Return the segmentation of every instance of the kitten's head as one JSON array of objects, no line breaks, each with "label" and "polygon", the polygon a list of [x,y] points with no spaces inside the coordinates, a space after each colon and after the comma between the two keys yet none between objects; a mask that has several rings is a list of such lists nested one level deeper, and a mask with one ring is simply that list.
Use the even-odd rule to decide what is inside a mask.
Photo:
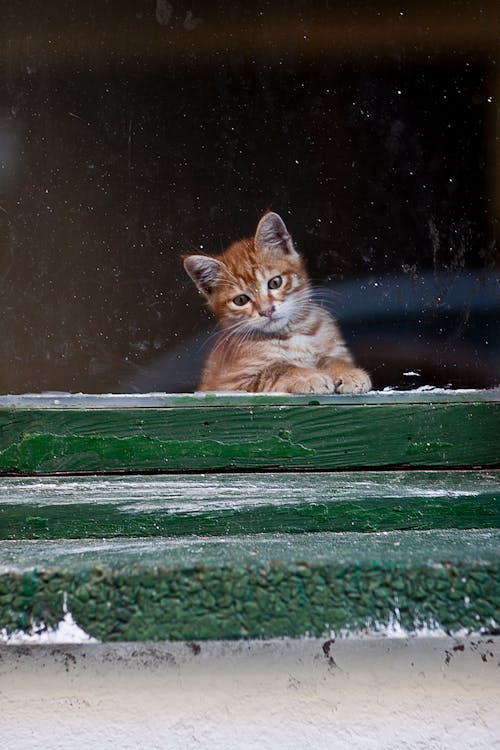
[{"label": "kitten's head", "polygon": [[190,255],[184,258],[185,269],[207,301],[208,306],[225,328],[234,327],[235,332],[270,334],[278,333],[303,315],[309,286],[309,282],[301,258],[295,249],[285,224],[276,213],[269,212],[260,220],[254,237],[234,243],[222,255],[215,257],[207,255]]}]

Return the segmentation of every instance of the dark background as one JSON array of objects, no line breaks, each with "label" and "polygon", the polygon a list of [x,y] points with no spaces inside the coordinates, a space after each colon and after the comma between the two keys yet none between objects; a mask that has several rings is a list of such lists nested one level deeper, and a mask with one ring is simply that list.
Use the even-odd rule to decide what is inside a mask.
[{"label": "dark background", "polygon": [[489,387],[500,383],[500,282],[496,233],[500,210],[498,41],[500,28],[497,3],[367,3],[287,2],[248,4],[118,1],[2,3],[0,76],[0,392],[193,390],[203,355],[203,342],[212,326],[178,256],[190,251],[220,252],[230,241],[252,234],[262,212],[270,207],[283,216],[329,309],[335,312],[359,362],[371,371],[376,387],[430,384],[459,387]]}]

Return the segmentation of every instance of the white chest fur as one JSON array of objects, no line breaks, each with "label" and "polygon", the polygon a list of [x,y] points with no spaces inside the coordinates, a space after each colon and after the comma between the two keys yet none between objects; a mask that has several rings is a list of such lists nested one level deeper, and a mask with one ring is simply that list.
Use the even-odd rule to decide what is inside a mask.
[{"label": "white chest fur", "polygon": [[304,367],[315,367],[318,357],[322,356],[322,347],[324,336],[314,335],[306,335],[297,333],[287,340],[278,343],[277,348],[278,359],[284,359],[292,364]]}]

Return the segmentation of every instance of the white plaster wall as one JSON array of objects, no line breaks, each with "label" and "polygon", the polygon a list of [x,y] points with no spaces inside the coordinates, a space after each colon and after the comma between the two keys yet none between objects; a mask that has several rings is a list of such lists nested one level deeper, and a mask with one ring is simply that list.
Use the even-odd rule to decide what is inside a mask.
[{"label": "white plaster wall", "polygon": [[442,636],[413,638],[360,638],[335,641],[328,650],[320,640],[180,644],[60,645],[0,646],[0,742],[2,749],[84,750],[91,748],[181,750],[220,748],[224,750],[311,749],[386,750],[463,748],[469,750],[500,748],[500,639],[484,637],[450,638]]}]

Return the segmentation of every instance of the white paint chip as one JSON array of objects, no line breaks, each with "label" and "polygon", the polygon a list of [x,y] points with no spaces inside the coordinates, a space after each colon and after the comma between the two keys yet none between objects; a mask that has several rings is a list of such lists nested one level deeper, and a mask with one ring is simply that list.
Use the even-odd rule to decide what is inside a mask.
[{"label": "white paint chip", "polygon": [[42,623],[34,626],[32,632],[28,632],[20,630],[8,634],[5,628],[0,631],[0,643],[13,645],[28,644],[70,644],[97,643],[98,641],[87,633],[75,623],[71,613],[68,610],[56,628],[47,627]]}]

